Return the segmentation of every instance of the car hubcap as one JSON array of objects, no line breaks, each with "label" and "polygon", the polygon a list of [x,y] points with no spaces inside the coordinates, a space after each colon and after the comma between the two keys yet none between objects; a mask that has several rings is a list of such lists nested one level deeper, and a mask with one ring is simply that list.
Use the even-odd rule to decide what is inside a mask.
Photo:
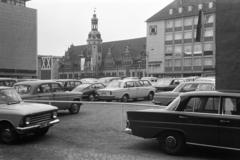
[{"label": "car hubcap", "polygon": [[177,145],[177,139],[176,141],[175,137],[172,136],[168,136],[166,139],[165,143],[168,148],[175,148]]},{"label": "car hubcap", "polygon": [[72,107],[72,112],[77,112],[78,108],[78,104],[73,104]]}]

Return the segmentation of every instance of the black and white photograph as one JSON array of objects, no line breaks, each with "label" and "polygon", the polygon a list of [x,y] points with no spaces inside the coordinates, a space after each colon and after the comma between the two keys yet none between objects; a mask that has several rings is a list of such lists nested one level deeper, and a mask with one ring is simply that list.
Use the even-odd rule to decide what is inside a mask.
[{"label": "black and white photograph", "polygon": [[225,160],[229,159],[240,160],[240,16],[240,0],[0,0],[0,160]]}]

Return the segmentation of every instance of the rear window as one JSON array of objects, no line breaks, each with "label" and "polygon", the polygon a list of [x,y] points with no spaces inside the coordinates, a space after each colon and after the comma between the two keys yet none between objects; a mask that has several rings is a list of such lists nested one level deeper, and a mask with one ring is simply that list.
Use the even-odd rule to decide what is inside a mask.
[{"label": "rear window", "polygon": [[17,92],[21,95],[28,94],[30,93],[31,87],[30,85],[15,85],[14,87]]}]

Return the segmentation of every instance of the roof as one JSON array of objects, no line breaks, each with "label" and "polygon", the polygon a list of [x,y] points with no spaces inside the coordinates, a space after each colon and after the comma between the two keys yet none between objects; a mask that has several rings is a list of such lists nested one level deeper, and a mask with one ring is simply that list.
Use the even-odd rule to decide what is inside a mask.
[{"label": "roof", "polygon": [[[216,11],[216,7],[215,2],[217,0],[176,0],[174,1],[161,10],[145,21],[148,22],[154,22],[162,20],[178,18],[190,16],[198,15],[199,11],[198,8],[198,4],[203,4],[203,12],[206,13],[211,13]],[[178,13],[178,9],[181,5],[183,7],[183,11],[180,15],[180,13]],[[213,8],[208,8],[209,1],[210,2],[214,2]],[[188,6],[193,6],[192,12],[191,10],[189,13],[188,9]],[[173,9],[173,13],[171,16],[169,13],[169,9]]]}]

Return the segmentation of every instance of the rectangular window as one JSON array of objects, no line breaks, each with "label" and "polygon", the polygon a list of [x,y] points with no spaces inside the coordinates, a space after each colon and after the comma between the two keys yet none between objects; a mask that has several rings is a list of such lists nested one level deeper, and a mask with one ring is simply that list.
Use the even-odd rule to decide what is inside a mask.
[{"label": "rectangular window", "polygon": [[204,46],[204,55],[213,55],[213,44],[211,43],[205,43]]},{"label": "rectangular window", "polygon": [[202,54],[202,45],[200,44],[194,44],[194,48],[193,53],[194,55],[198,55]]},{"label": "rectangular window", "polygon": [[192,59],[190,58],[186,59],[184,59],[184,66],[192,66]]},{"label": "rectangular window", "polygon": [[175,28],[178,27],[182,27],[183,26],[182,22],[183,24],[182,19],[176,19],[175,22]]},{"label": "rectangular window", "polygon": [[150,25],[149,28],[149,35],[156,35],[157,33],[157,25]]},{"label": "rectangular window", "polygon": [[194,58],[193,61],[193,66],[202,66],[202,63],[201,58]]},{"label": "rectangular window", "polygon": [[172,67],[172,60],[170,59],[166,60],[165,61],[165,67]]},{"label": "rectangular window", "polygon": [[192,32],[184,32],[184,39],[192,39]]},{"label": "rectangular window", "polygon": [[212,29],[206,29],[204,33],[204,37],[213,37],[214,35],[214,30]]},{"label": "rectangular window", "polygon": [[174,40],[182,40],[183,39],[183,35],[180,31],[180,33],[175,33],[174,36]]},{"label": "rectangular window", "polygon": [[240,100],[239,98],[235,98],[225,97],[227,98],[223,98],[223,114],[230,115],[240,115]]},{"label": "rectangular window", "polygon": [[166,34],[166,41],[172,41],[173,39],[173,34]]},{"label": "rectangular window", "polygon": [[198,23],[198,16],[195,16],[194,19],[194,25],[197,25]]},{"label": "rectangular window", "polygon": [[173,20],[167,20],[166,23],[166,28],[173,28]]},{"label": "rectangular window", "polygon": [[176,45],[175,44],[174,52],[174,56],[177,57],[181,57],[182,55],[182,46]]},{"label": "rectangular window", "polygon": [[174,66],[177,67],[181,67],[182,64],[181,61],[182,63],[181,59],[175,59],[174,62]]},{"label": "rectangular window", "polygon": [[187,56],[191,56],[192,54],[192,45],[185,45],[184,48],[184,55]]},{"label": "rectangular window", "polygon": [[184,21],[184,26],[192,26],[193,22],[193,18],[191,17],[187,18],[185,18]]},{"label": "rectangular window", "polygon": [[205,16],[205,22],[206,24],[210,23],[214,23],[215,17],[213,14],[209,14]]},{"label": "rectangular window", "polygon": [[209,57],[211,58],[204,58],[204,66],[213,66],[213,58]]}]

